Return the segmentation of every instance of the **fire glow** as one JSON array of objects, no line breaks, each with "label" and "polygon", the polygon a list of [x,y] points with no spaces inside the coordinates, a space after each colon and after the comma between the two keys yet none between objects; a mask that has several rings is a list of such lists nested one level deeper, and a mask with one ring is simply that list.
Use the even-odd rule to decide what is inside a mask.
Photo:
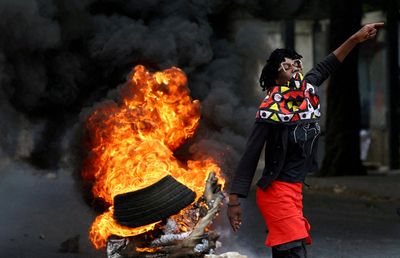
[{"label": "fire glow", "polygon": [[89,235],[93,245],[97,248],[105,247],[109,235],[128,236],[134,236],[154,229],[157,223],[135,228],[131,228],[119,225],[113,220],[113,198],[117,195],[142,189],[155,183],[165,176],[170,175],[196,193],[197,199],[202,195],[208,174],[214,170],[220,179],[220,169],[214,161],[210,158],[199,160],[190,160],[184,163],[176,159],[173,152],[189,138],[193,136],[199,124],[200,116],[200,106],[199,101],[191,99],[187,86],[187,79],[184,73],[178,68],[170,68],[162,72],[150,73],[144,66],[138,65],[133,70],[126,84],[121,88],[120,92],[122,99],[118,104],[111,102],[96,109],[87,119],[86,128],[90,139],[89,154],[84,163],[82,174],[83,178],[93,183],[92,191],[95,197],[103,199],[109,206],[108,211],[98,216],[92,225]]}]

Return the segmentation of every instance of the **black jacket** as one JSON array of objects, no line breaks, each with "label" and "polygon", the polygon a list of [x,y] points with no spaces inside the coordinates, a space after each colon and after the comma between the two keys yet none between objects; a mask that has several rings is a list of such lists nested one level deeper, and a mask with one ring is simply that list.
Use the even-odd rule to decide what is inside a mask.
[{"label": "black jacket", "polygon": [[[267,142],[265,150],[265,166],[261,177],[258,181],[256,185],[264,189],[268,187],[279,175],[286,162],[289,162],[286,158],[288,143],[288,138],[289,126],[284,124],[260,123],[255,123],[247,142],[245,151],[238,165],[231,183],[230,194],[236,194],[240,197],[247,197],[258,163],[260,155],[265,144]],[[339,65],[340,63],[334,54],[332,53],[319,63],[305,75],[305,80],[314,86],[320,86]]]}]

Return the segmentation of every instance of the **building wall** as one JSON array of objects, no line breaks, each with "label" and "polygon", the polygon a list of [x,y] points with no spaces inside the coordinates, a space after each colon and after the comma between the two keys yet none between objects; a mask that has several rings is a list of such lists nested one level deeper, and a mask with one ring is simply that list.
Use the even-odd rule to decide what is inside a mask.
[{"label": "building wall", "polygon": [[[388,168],[389,159],[388,124],[387,118],[388,102],[387,90],[389,86],[387,79],[387,74],[388,70],[387,63],[387,51],[385,41],[385,29],[379,31],[377,38],[362,44],[359,49],[359,83],[362,119],[361,123],[363,128],[367,130],[371,141],[365,163],[377,166],[383,169]],[[383,13],[379,12],[365,13],[361,24],[385,20]]]},{"label": "building wall", "polygon": [[[361,114],[362,118],[361,125],[367,134],[367,138],[363,137],[364,145],[362,148],[368,147],[365,163],[377,166],[382,169],[386,169],[388,165],[389,149],[387,121],[387,91],[388,87],[387,74],[387,55],[385,41],[385,31],[381,30],[376,39],[362,44],[359,48],[359,85],[361,105]],[[296,21],[295,32],[295,47],[297,51],[303,55],[305,72],[312,68],[315,64],[324,58],[329,52],[328,42],[329,34],[329,20],[321,20],[317,21]],[[326,92],[329,79],[319,87],[319,91],[322,117],[320,122],[323,133],[325,132],[327,96]],[[382,12],[373,12],[365,14],[362,21],[363,24],[386,20]],[[325,153],[324,138],[324,134],[320,137],[319,158],[321,164]],[[369,140],[369,144],[365,144],[365,139]],[[349,111],[351,114],[351,107]]]}]

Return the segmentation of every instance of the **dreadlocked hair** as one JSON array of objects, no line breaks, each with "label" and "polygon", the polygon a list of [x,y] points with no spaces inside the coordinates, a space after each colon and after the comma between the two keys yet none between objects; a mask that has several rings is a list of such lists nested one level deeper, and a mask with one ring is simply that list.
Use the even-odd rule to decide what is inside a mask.
[{"label": "dreadlocked hair", "polygon": [[295,51],[295,50],[287,48],[279,48],[281,49],[276,49],[272,52],[262,70],[262,72],[259,80],[260,86],[262,89],[264,91],[273,86],[276,84],[275,81],[277,78],[279,72],[278,71],[280,64],[285,61],[285,58],[296,59],[300,59],[303,57]]}]

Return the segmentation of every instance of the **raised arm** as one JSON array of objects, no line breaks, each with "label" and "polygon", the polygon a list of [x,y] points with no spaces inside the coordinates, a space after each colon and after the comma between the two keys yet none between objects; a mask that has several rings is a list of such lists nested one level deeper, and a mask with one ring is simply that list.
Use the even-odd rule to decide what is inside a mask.
[{"label": "raised arm", "polygon": [[357,32],[350,37],[332,53],[320,62],[312,69],[305,75],[305,80],[315,86],[321,85],[340,65],[340,64],[356,45],[365,41],[371,39],[375,37],[378,29],[383,27],[385,23],[372,23],[364,26]]},{"label": "raised arm", "polygon": [[341,63],[333,53],[331,53],[321,61],[305,75],[305,79],[306,81],[314,86],[320,86],[335,70],[339,67]]},{"label": "raised arm", "polygon": [[333,53],[341,63],[345,58],[352,50],[356,45],[365,41],[373,38],[376,36],[378,29],[382,28],[384,25],[384,23],[372,23],[364,26],[358,31],[350,37],[341,45],[336,49]]}]

